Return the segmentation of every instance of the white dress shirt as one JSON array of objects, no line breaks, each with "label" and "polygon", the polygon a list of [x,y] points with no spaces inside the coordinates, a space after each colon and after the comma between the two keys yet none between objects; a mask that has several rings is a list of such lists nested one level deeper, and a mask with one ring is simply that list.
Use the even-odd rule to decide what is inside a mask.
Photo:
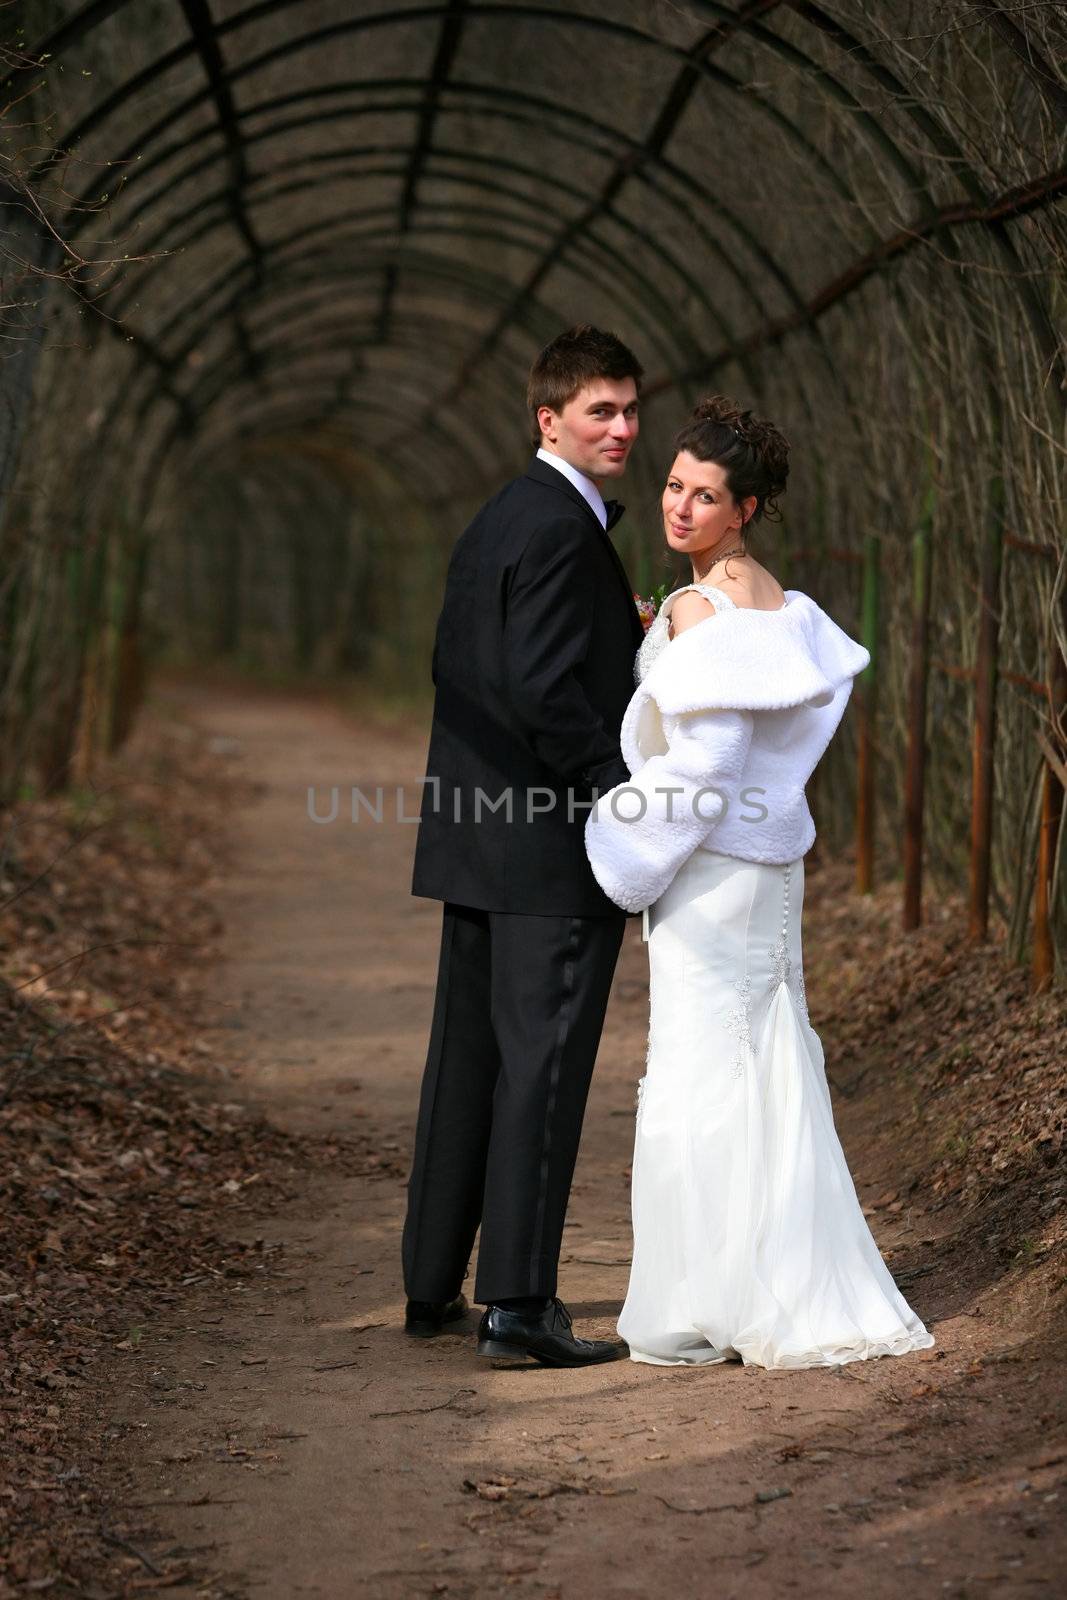
[{"label": "white dress shirt", "polygon": [[537,452],[537,458],[554,467],[573,484],[590,506],[603,528],[607,527],[607,514],[604,500],[596,483],[560,456],[539,448]]}]

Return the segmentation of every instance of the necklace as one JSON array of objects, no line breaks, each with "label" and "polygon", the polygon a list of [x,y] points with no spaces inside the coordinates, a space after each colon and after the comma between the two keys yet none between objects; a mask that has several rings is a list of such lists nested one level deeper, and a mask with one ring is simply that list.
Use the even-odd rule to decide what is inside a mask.
[{"label": "necklace", "polygon": [[710,572],[714,566],[726,560],[735,555],[744,556],[746,553],[743,547],[732,549],[717,557],[710,563],[708,570]]}]

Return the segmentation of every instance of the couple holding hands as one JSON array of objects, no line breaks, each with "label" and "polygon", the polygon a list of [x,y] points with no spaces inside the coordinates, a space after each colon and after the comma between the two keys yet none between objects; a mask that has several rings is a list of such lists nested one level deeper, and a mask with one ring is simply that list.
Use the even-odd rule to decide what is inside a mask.
[{"label": "couple holding hands", "polygon": [[[527,388],[535,460],[483,507],[453,548],[434,648],[435,705],[415,863],[413,892],[444,901],[441,952],[402,1246],[409,1334],[431,1337],[468,1310],[461,1288],[480,1226],[475,1299],[485,1305],[476,1349],[496,1365],[578,1366],[622,1357],[661,1365],[738,1361],[768,1367],[810,1367],[907,1352],[935,1342],[898,1291],[865,1222],[834,1126],[820,1041],[807,1019],[801,949],[804,859],[816,835],[804,788],[837,728],[867,654],[804,592],[784,589],[748,549],[751,527],[775,511],[788,475],[788,443],[775,427],[721,396],[701,402],[677,435],[662,494],[663,535],[670,550],[690,560],[693,580],[666,597],[647,630],[609,531],[623,511],[602,490],[624,473],[637,434],[642,367],[615,335],[584,325],[561,334],[536,358]],[[644,911],[651,974],[647,1069],[638,1086],[632,1198],[634,1253],[617,1341],[578,1338],[557,1291],[557,1263],[587,1094],[627,914]]]}]

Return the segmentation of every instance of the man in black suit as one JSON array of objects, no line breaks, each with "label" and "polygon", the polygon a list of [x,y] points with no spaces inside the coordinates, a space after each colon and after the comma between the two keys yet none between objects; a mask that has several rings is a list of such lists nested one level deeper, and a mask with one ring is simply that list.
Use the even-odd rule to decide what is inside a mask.
[{"label": "man in black suit", "polygon": [[467,1310],[461,1289],[479,1223],[481,1230],[475,1298],[486,1306],[477,1350],[498,1364],[529,1360],[569,1367],[626,1355],[625,1345],[576,1338],[556,1290],[558,1255],[587,1094],[626,918],[599,889],[586,860],[582,829],[594,796],[628,777],[618,737],[643,633],[626,573],[606,531],[622,508],[604,504],[599,485],[622,475],[636,434],[641,366],[616,336],[584,325],[562,334],[540,354],[531,371],[527,394],[536,459],[481,510],[453,549],[434,649],[435,701],[412,892],[445,901],[434,1015],[420,1105],[403,1248],[408,1332],[427,1337]]}]

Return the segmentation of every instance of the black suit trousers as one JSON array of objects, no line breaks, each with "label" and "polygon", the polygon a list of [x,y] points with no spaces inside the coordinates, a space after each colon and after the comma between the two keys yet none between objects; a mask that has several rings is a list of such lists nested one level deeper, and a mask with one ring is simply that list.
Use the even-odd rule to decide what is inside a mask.
[{"label": "black suit trousers", "polygon": [[625,916],[546,916],[476,910],[445,902],[435,1005],[418,1119],[403,1246],[405,1285],[408,1298],[441,1302],[458,1293],[481,1225],[475,1297],[481,1304],[518,1296],[554,1296],[563,1226],[591,1076],[625,924]]}]

